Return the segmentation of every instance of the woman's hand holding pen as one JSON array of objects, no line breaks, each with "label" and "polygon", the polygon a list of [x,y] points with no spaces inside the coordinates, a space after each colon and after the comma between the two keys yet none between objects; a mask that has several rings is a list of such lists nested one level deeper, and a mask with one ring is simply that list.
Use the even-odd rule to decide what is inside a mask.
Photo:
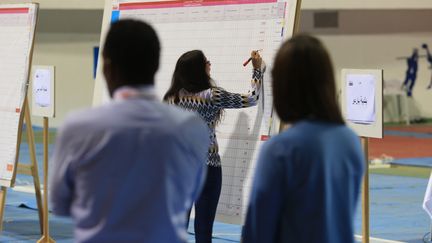
[{"label": "woman's hand holding pen", "polygon": [[252,64],[254,69],[261,69],[262,61],[262,59],[260,55],[258,50],[255,50],[251,52],[251,56]]}]

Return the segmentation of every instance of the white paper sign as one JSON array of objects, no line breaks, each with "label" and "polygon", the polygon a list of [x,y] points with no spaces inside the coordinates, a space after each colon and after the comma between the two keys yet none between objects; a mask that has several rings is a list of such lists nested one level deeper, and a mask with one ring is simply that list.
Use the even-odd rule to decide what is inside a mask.
[{"label": "white paper sign", "polygon": [[51,74],[49,70],[43,69],[39,69],[35,71],[33,83],[33,92],[35,99],[35,104],[40,107],[49,107],[51,104],[51,96],[50,98],[51,92]]},{"label": "white paper sign", "polygon": [[375,102],[375,76],[370,74],[348,74],[346,80],[346,98],[347,116],[347,120],[355,123],[370,124],[374,123],[376,121]]},{"label": "white paper sign", "polygon": [[36,116],[47,117],[54,117],[55,113],[55,66],[38,66],[34,65],[32,69],[31,81],[32,89],[32,115]]}]

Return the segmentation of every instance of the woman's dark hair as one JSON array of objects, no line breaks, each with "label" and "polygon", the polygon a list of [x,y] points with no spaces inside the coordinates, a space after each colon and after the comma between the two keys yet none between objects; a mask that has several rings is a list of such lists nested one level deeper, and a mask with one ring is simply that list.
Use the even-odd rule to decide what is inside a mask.
[{"label": "woman's dark hair", "polygon": [[169,98],[174,97],[176,104],[178,101],[178,95],[180,90],[183,89],[191,93],[197,93],[207,89],[213,87],[210,76],[206,73],[206,58],[204,54],[201,50],[193,50],[185,53],[181,55],[176,64],[175,69],[173,74],[171,86],[164,96],[164,100],[168,100]]},{"label": "woman's dark hair", "polygon": [[344,122],[337,101],[333,66],[328,53],[322,43],[316,38],[305,34],[301,34],[294,37],[284,43],[279,50],[276,56],[274,66],[272,71],[273,93],[274,105],[277,113],[283,122],[292,123],[304,119],[312,119],[343,124]]}]

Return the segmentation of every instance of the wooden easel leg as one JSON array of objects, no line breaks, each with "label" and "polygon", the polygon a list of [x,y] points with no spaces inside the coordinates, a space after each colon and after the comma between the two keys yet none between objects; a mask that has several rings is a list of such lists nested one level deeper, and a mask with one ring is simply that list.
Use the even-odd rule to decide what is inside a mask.
[{"label": "wooden easel leg", "polygon": [[48,118],[44,116],[43,121],[43,139],[44,153],[43,157],[44,157],[43,161],[44,173],[44,181],[43,210],[44,215],[43,218],[43,228],[44,228],[42,237],[41,238],[37,243],[55,243],[55,241],[50,237],[49,232],[49,225],[48,198],[48,126]]},{"label": "wooden easel leg", "polygon": [[369,171],[368,144],[368,138],[361,138],[364,152],[365,160],[365,171],[363,180],[362,193],[362,236],[363,234],[362,241],[364,243],[369,243],[370,232],[369,231],[369,177]]},{"label": "wooden easel leg", "polygon": [[41,234],[43,234],[43,215],[42,198],[41,193],[39,176],[38,171],[38,167],[36,157],[35,147],[34,134],[32,127],[28,102],[27,98],[24,105],[26,106],[24,113],[25,113],[25,119],[26,129],[30,154],[30,156],[32,167],[32,175],[34,183],[36,200],[37,204],[39,217],[40,227]]},{"label": "wooden easel leg", "polygon": [[5,201],[7,192],[7,188],[2,186],[1,185],[0,194],[0,233],[3,229],[3,221],[5,206]]},{"label": "wooden easel leg", "polygon": [[297,2],[295,14],[295,20],[293,28],[293,35],[295,35],[299,33],[300,28],[300,24],[301,10],[302,0],[297,0]]}]

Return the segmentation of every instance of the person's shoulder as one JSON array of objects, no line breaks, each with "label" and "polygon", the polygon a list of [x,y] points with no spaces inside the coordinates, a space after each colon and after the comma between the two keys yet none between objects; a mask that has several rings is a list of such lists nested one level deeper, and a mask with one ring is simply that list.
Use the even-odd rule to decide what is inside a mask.
[{"label": "person's shoulder", "polygon": [[212,91],[212,89],[216,88],[218,87],[214,87],[214,88],[209,88],[200,92],[200,97],[207,99],[211,97]]},{"label": "person's shoulder", "polygon": [[264,154],[271,154],[275,156],[285,156],[287,152],[291,150],[290,148],[295,147],[296,140],[288,130],[285,130],[278,134],[271,136],[268,141],[265,142],[261,149],[261,153]]},{"label": "person's shoulder", "polygon": [[67,114],[63,122],[60,126],[58,130],[57,142],[62,141],[62,143],[73,144],[80,144],[83,140],[87,139],[97,133],[98,133],[99,124],[98,120],[102,120],[97,118],[100,112],[100,108],[87,108],[73,111]]},{"label": "person's shoulder", "polygon": [[96,107],[98,108],[88,108],[76,110],[69,113],[67,115],[62,125],[62,128],[65,129],[84,128],[94,123],[94,121],[100,113],[101,107]]},{"label": "person's shoulder", "polygon": [[166,110],[166,120],[168,123],[167,125],[173,129],[191,127],[196,126],[197,124],[201,125],[205,122],[195,113],[191,111],[175,106],[170,105],[162,104]]},{"label": "person's shoulder", "polygon": [[[338,123],[317,121],[311,122],[305,122],[300,128],[298,134],[303,134],[303,140],[305,143],[309,143],[313,141],[324,143],[331,140],[334,146],[359,146],[360,142],[359,143],[358,135],[350,128],[346,124],[342,123]],[[299,139],[301,139],[302,135],[298,135]]]},{"label": "person's shoulder", "polygon": [[[131,117],[139,117],[139,114],[144,113],[138,110],[132,110],[136,106],[132,106],[126,102],[120,102],[110,101],[110,102],[94,107],[81,109],[70,112],[66,117],[63,123],[60,127],[59,132],[65,137],[72,137],[76,140],[88,139],[90,137],[96,137],[101,134],[104,134],[108,131],[112,132],[116,131],[120,131],[124,129],[128,129],[130,126]],[[132,115],[136,113],[137,115]]]},{"label": "person's shoulder", "polygon": [[354,140],[358,140],[358,135],[349,127],[345,124],[340,124],[328,123],[324,125],[327,128],[321,130],[325,130],[326,129],[330,132],[325,135],[335,137],[342,139]]},{"label": "person's shoulder", "polygon": [[288,147],[301,147],[304,143],[309,143],[313,140],[316,140],[316,136],[321,136],[319,133],[323,131],[323,127],[320,125],[313,122],[305,121],[301,121],[291,125],[280,133],[272,137],[269,141],[269,146],[280,147],[284,150],[288,149]]},{"label": "person's shoulder", "polygon": [[[180,96],[178,98],[183,101],[188,100],[188,101],[197,100],[207,99],[211,98],[213,86],[204,90],[197,92],[194,93],[186,91],[185,89],[181,89],[178,96]],[[168,100],[168,102],[172,104],[174,103],[173,101],[174,97],[169,97]]]},{"label": "person's shoulder", "polygon": [[338,136],[345,141],[344,143],[346,146],[351,145],[354,151],[355,149],[357,152],[362,150],[360,141],[359,136],[356,132],[346,125],[341,125],[339,133],[335,135]]},{"label": "person's shoulder", "polygon": [[164,122],[163,129],[159,129],[160,138],[163,140],[168,140],[172,146],[185,146],[191,148],[193,151],[203,149],[202,151],[206,151],[209,141],[209,133],[208,128],[204,120],[195,113],[190,111],[172,106],[170,106],[166,112],[165,120]]},{"label": "person's shoulder", "polygon": [[112,111],[121,111],[121,107],[115,102],[110,102],[94,107],[78,109],[68,113],[64,121],[64,127],[73,126],[78,126],[85,127],[91,125],[91,127],[95,123],[99,123],[102,121],[108,121],[112,118],[113,114],[119,114]]},{"label": "person's shoulder", "polygon": [[212,93],[220,93],[225,92],[227,91],[223,88],[218,86],[215,86],[208,89],[208,91]]},{"label": "person's shoulder", "polygon": [[289,143],[291,144],[301,138],[305,136],[305,135],[304,131],[307,130],[303,125],[299,126],[297,124],[290,126],[276,135],[272,137],[271,141],[274,143]]},{"label": "person's shoulder", "polygon": [[339,130],[340,128],[340,132],[344,134],[348,137],[353,139],[357,139],[359,137],[354,130],[353,130],[349,127],[347,125],[343,124],[344,125],[340,125]]}]

